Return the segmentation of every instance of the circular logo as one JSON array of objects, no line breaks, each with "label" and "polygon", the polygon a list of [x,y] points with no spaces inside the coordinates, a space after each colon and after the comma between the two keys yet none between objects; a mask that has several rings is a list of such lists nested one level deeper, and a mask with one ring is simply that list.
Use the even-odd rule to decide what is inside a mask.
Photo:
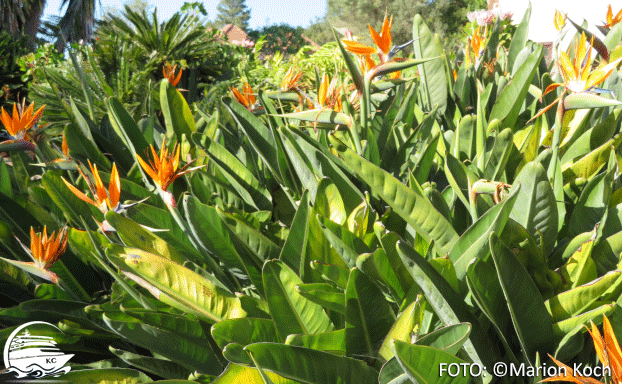
[{"label": "circular logo", "polygon": [[34,321],[22,325],[18,327],[10,334],[5,345],[3,354],[4,362],[8,372],[12,372],[17,374],[17,378],[39,378],[51,376],[57,377],[70,371],[72,368],[63,366],[75,355],[62,353],[57,347],[53,336],[63,332],[59,328],[49,323],[40,321]]}]

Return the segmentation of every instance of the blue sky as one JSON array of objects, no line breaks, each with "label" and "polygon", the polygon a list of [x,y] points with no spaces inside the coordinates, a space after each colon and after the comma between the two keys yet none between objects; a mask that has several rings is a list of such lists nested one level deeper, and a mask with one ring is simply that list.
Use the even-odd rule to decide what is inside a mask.
[{"label": "blue sky", "polygon": [[[251,18],[249,22],[250,28],[256,29],[266,25],[286,23],[295,26],[307,27],[315,18],[323,16],[326,11],[326,0],[246,0],[247,5],[251,11]],[[158,19],[163,20],[168,19],[173,13],[179,10],[185,1],[183,0],[148,0],[148,3],[158,8]],[[59,7],[63,0],[47,0],[46,7],[44,13],[45,17],[59,14]],[[220,0],[204,0],[203,2],[208,15],[208,19],[213,20],[217,13],[217,6]],[[122,8],[123,1],[115,0],[101,0],[102,8]]]}]

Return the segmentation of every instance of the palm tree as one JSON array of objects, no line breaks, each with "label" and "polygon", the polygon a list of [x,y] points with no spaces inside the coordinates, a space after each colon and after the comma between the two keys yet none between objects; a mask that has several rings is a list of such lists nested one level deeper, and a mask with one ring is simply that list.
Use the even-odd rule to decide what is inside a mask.
[{"label": "palm tree", "polygon": [[[53,31],[52,36],[56,38],[56,48],[61,50],[64,43],[63,36],[67,42],[75,42],[81,40],[89,40],[93,33],[95,21],[95,9],[97,0],[63,0],[60,8],[66,7],[64,15],[51,23],[45,23],[48,28]],[[15,36],[21,34],[27,35],[33,43],[41,25],[41,18],[46,2],[45,0],[0,0],[0,31],[3,30]]]},{"label": "palm tree", "polygon": [[10,34],[16,36],[22,33],[27,36],[34,42],[40,23],[41,16],[46,2],[45,0],[2,0],[0,3],[0,31],[4,30]]}]

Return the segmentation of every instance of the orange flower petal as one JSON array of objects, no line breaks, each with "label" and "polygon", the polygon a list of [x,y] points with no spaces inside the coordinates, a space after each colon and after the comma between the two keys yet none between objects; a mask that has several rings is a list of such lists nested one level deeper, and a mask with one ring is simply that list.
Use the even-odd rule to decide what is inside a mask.
[{"label": "orange flower petal", "polygon": [[117,208],[120,198],[120,180],[118,170],[115,163],[113,165],[110,177],[109,188],[108,190],[109,198],[108,202],[109,208],[113,210]]},{"label": "orange flower petal", "polygon": [[358,42],[350,40],[342,40],[345,45],[346,50],[347,50],[356,54],[362,55],[366,55],[376,53],[376,49]]}]

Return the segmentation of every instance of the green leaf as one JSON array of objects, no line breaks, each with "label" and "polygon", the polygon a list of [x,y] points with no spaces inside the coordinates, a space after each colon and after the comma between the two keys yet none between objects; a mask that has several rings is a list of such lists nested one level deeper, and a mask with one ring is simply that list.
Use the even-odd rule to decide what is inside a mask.
[{"label": "green leaf", "polygon": [[278,166],[278,151],[275,140],[269,128],[265,126],[263,122],[256,117],[244,107],[240,104],[232,100],[228,97],[223,97],[222,102],[231,114],[236,122],[241,131],[245,133],[252,146],[258,154],[263,160],[266,166],[273,174],[277,180],[284,184],[282,175]]},{"label": "green leaf", "polygon": [[293,270],[281,261],[277,260],[269,260],[263,266],[263,283],[267,302],[279,336],[283,341],[289,334],[314,334],[333,330],[333,325],[321,306],[305,298],[295,289],[303,283]]},{"label": "green leaf", "polygon": [[[241,269],[252,268],[257,271],[257,276],[260,273],[258,267],[246,265],[241,259],[235,248],[231,243],[229,233],[224,222],[222,221],[215,208],[201,203],[197,198],[192,195],[185,195],[183,199],[183,205],[186,218],[193,234],[206,249],[216,256],[228,267],[236,267]],[[246,272],[251,276],[251,272]]]},{"label": "green leaf", "polygon": [[490,347],[488,341],[484,339],[473,338],[479,336],[480,329],[477,321],[471,314],[469,309],[461,297],[459,297],[446,280],[420,255],[410,247],[402,242],[398,242],[398,252],[402,260],[416,283],[421,289],[425,295],[426,299],[440,319],[446,325],[452,325],[464,322],[470,322],[475,329],[475,332],[471,333],[471,339],[466,341],[464,347],[466,352],[474,363],[483,364],[479,352],[475,349],[474,342],[483,351]]},{"label": "green leaf", "polygon": [[363,195],[348,177],[343,169],[339,164],[340,160],[329,152],[324,152],[321,146],[311,140],[307,135],[292,129],[282,127],[281,132],[286,149],[291,159],[304,187],[309,189],[310,197],[311,202],[316,200],[317,186],[319,181],[325,177],[329,178],[337,187],[342,198],[346,212],[350,212],[362,203],[364,199]]},{"label": "green leaf", "polygon": [[206,135],[194,134],[192,139],[199,145],[206,150],[210,158],[223,174],[229,183],[238,190],[242,189],[248,193],[252,199],[249,204],[261,209],[272,209],[272,203],[270,194],[249,169],[246,168],[241,161],[219,144]]},{"label": "green leaf", "polygon": [[297,273],[299,273],[302,256],[308,240],[309,206],[309,194],[308,190],[305,190],[302,196],[297,210],[291,225],[289,234],[281,250],[279,258],[281,260]]},{"label": "green leaf", "polygon": [[446,368],[452,365],[468,364],[466,362],[445,351],[422,345],[415,345],[400,341],[395,340],[392,346],[397,360],[413,382],[422,384],[437,383],[466,384],[470,382],[471,378],[470,374],[464,375],[460,374],[454,377],[445,371],[443,375],[443,366]]},{"label": "green leaf", "polygon": [[517,200],[521,203],[514,206],[510,217],[525,228],[535,239],[540,239],[543,244],[539,244],[545,256],[551,253],[557,239],[558,225],[558,216],[556,200],[554,193],[545,170],[539,162],[530,162],[524,166],[515,179],[513,190],[517,185],[521,185]]},{"label": "green leaf", "polygon": [[363,384],[377,383],[377,372],[362,361],[329,353],[301,347],[269,343],[257,343],[249,345],[244,348],[247,352],[250,352],[263,369],[269,370],[284,377],[306,383],[321,384],[348,384],[352,383]]},{"label": "green leaf", "polygon": [[357,269],[352,267],[345,294],[346,306],[346,351],[349,356],[375,358],[386,335],[390,330],[396,319],[392,309],[378,288],[373,284],[371,280]]},{"label": "green leaf", "polygon": [[[423,95],[423,108],[429,112],[435,105],[438,105],[439,113],[443,114],[446,110],[448,91],[447,78],[442,60],[435,60],[418,65],[422,88],[421,91]],[[413,23],[413,48],[415,59],[434,58],[442,56],[444,53],[435,42],[433,34],[421,16],[422,15],[416,14]]]},{"label": "green leaf", "polygon": [[74,226],[80,227],[82,217],[86,220],[91,220],[93,213],[88,204],[80,199],[69,189],[58,175],[52,171],[48,171],[43,174],[41,181],[44,188],[54,203],[62,209],[70,223]]},{"label": "green leaf", "polygon": [[432,205],[425,197],[420,196],[385,171],[362,158],[333,136],[329,135],[330,140],[347,164],[358,173],[361,178],[398,214],[409,224],[428,242],[434,240],[437,247],[444,253],[449,252],[458,239],[458,235],[450,224]]},{"label": "green leaf", "polygon": [[324,178],[319,181],[316,196],[315,206],[320,214],[324,217],[340,225],[344,225],[347,219],[347,215],[341,195],[336,185],[328,178]]},{"label": "green leaf", "polygon": [[622,271],[611,271],[600,277],[590,282],[572,289],[562,292],[546,301],[545,305],[551,317],[552,321],[558,322],[580,314],[584,312],[603,296],[603,294],[613,287],[619,287],[622,282]]},{"label": "green leaf", "polygon": [[212,335],[218,346],[222,349],[229,343],[237,343],[242,345],[246,345],[258,342],[280,342],[277,332],[274,321],[270,319],[252,318],[238,318],[220,321],[212,326],[211,331]]},{"label": "green leaf", "polygon": [[[156,375],[160,377],[171,379],[175,379],[181,377],[188,377],[192,372],[179,364],[164,358],[156,358],[133,353],[112,347],[109,347],[110,351],[119,358],[128,364],[136,368]],[[175,382],[192,384],[192,382],[174,380],[161,381],[161,383],[174,384]]]},{"label": "green leaf", "polygon": [[245,317],[247,312],[242,309],[240,298],[213,284],[200,275],[178,264],[160,256],[137,249],[118,246],[113,244],[106,249],[106,254],[112,263],[124,272],[129,277],[136,276],[136,282],[148,290],[158,299],[163,300],[168,304],[183,308],[182,310],[191,312],[209,323],[214,323],[225,319]]},{"label": "green leaf", "polygon": [[442,327],[427,334],[416,341],[415,344],[428,346],[445,351],[455,356],[468,339],[471,329],[471,325],[468,323],[461,323]]},{"label": "green leaf", "polygon": [[310,335],[289,335],[285,343],[287,345],[298,346],[316,350],[329,352],[338,355],[345,355],[346,351],[346,332],[344,328],[340,330],[334,331]]},{"label": "green leaf", "polygon": [[408,342],[411,340],[411,334],[417,325],[421,323],[423,319],[424,309],[422,304],[422,300],[416,300],[411,303],[408,306],[399,316],[387,334],[379,350],[379,355],[388,362],[394,355],[391,346],[392,339]]},{"label": "green leaf", "polygon": [[537,71],[539,63],[543,55],[543,49],[540,45],[539,48],[529,56],[525,62],[519,69],[510,82],[504,87],[494,104],[489,117],[490,121],[497,119],[501,120],[504,127],[514,127],[517,119],[520,112],[526,96],[533,77]]},{"label": "green leaf", "polygon": [[[276,115],[280,117],[288,118],[316,123],[344,125],[348,127],[351,127],[353,123],[351,117],[344,113],[326,109],[314,109],[303,111]],[[318,126],[320,129],[322,126]],[[329,128],[333,127],[326,127]]]},{"label": "green leaf", "polygon": [[489,236],[494,231],[502,231],[512,211],[518,196],[522,188],[517,185],[512,193],[501,202],[490,209],[471,226],[464,233],[456,243],[449,254],[449,258],[454,264],[456,272],[456,276],[459,281],[464,281],[469,263],[476,258],[485,258],[489,253]]},{"label": "green leaf", "polygon": [[57,378],[46,378],[47,381],[56,382],[86,383],[111,384],[118,383],[133,384],[149,383],[153,381],[144,373],[136,370],[124,368],[102,368],[98,369],[91,369],[73,370]]},{"label": "green leaf", "polygon": [[196,128],[193,115],[185,99],[179,91],[165,79],[160,82],[160,103],[165,122],[167,139],[169,141],[176,137],[176,141],[181,141],[183,134],[187,139],[191,137],[192,133],[196,131]]},{"label": "green leaf", "polygon": [[325,308],[341,314],[345,314],[345,295],[343,291],[327,283],[310,283],[296,286],[297,291],[304,297],[315,303],[319,304]]},{"label": "green leaf", "polygon": [[110,162],[97,147],[92,141],[87,138],[81,130],[73,125],[67,125],[64,130],[64,134],[66,139],[69,150],[69,156],[73,158],[79,159],[85,164],[87,159],[105,169],[110,171],[111,167]]},{"label": "green leaf", "polygon": [[568,110],[590,108],[597,108],[622,105],[622,102],[614,99],[605,98],[596,94],[585,92],[581,92],[577,93],[573,93],[567,96],[563,100],[564,108]]},{"label": "green leaf", "polygon": [[528,38],[529,24],[532,8],[531,9],[531,2],[528,6],[522,19],[512,37],[510,43],[509,51],[507,59],[508,64],[508,68],[513,68],[515,62],[517,57],[520,52],[525,46]]},{"label": "green leaf", "polygon": [[[256,368],[253,368],[230,363],[220,376],[214,380],[211,384],[221,384],[244,383],[254,384],[261,383],[261,377]],[[267,374],[273,382],[275,384],[296,384],[299,382],[283,378],[271,372],[267,372]],[[175,382],[170,384],[176,384]],[[192,383],[197,383],[193,381]]]},{"label": "green leaf", "polygon": [[185,367],[190,370],[205,369],[204,373],[213,374],[217,374],[221,371],[222,367],[206,341],[167,331],[155,326],[145,324],[138,319],[119,313],[105,313],[103,317],[104,322],[113,330],[125,338],[140,346],[163,356]]},{"label": "green leaf", "polygon": [[183,264],[187,259],[180,254],[175,248],[153,233],[142,227],[137,223],[118,214],[113,211],[109,211],[106,215],[106,219],[111,226],[116,230],[122,240],[127,246],[139,248],[151,253],[157,254],[179,264]]},{"label": "green leaf", "polygon": [[534,364],[537,352],[541,355],[550,351],[553,345],[553,331],[551,318],[545,306],[541,294],[526,270],[513,253],[502,244],[494,232],[490,237],[490,243],[492,256],[499,279],[517,335],[522,347],[523,354],[530,365]]},{"label": "green leaf", "polygon": [[598,175],[591,180],[583,190],[580,197],[573,210],[568,225],[568,232],[569,236],[575,236],[584,232],[589,232],[593,230],[597,223],[601,222],[603,217],[608,208],[608,203],[612,192],[614,176],[613,168],[611,171]]}]

